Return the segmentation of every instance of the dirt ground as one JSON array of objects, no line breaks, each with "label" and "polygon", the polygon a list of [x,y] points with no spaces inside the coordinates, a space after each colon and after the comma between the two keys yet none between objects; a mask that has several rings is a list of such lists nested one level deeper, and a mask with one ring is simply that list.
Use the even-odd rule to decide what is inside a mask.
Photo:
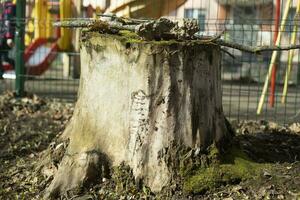
[{"label": "dirt ground", "polygon": [[73,104],[60,103],[60,102],[53,100],[40,99],[39,97],[33,95],[20,99],[16,99],[12,93],[8,93],[0,97],[0,183],[0,199],[40,199],[40,195],[50,180],[48,180],[36,173],[39,165],[39,159],[43,151],[53,144],[53,143],[62,132],[73,111]]},{"label": "dirt ground", "polygon": [[[64,103],[51,99],[42,99],[34,95],[17,100],[12,93],[8,93],[0,97],[0,199],[41,199],[44,191],[52,179],[52,174],[56,169],[67,144],[61,143],[58,139],[72,115],[74,104]],[[233,144],[238,146],[256,163],[267,163],[270,167],[266,170],[262,170],[258,177],[242,179],[214,187],[200,193],[188,194],[177,193],[170,199],[224,199],[228,200],[235,199],[300,199],[300,124],[294,124],[287,126],[280,126],[274,123],[262,121],[257,122],[251,121],[238,122],[231,122],[236,131],[236,136]],[[79,200],[96,199],[159,199],[145,187],[137,191],[134,185],[123,185],[124,192],[118,192],[117,184],[109,180],[99,180],[99,183],[90,188],[75,192],[71,191],[65,194],[61,199],[75,199]],[[129,169],[120,168],[118,178],[122,178],[127,173],[131,173]],[[42,165],[49,165],[48,170],[42,170]]]}]

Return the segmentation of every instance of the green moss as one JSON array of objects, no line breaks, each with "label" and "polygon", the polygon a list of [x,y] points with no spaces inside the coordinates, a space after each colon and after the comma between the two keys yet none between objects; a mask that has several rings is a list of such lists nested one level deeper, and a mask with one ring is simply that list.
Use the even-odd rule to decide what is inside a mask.
[{"label": "green moss", "polygon": [[204,168],[202,167],[195,170],[184,178],[183,188],[184,192],[189,193],[201,193],[207,190],[215,188],[221,186],[221,185],[237,183],[243,180],[259,177],[263,169],[269,168],[268,164],[255,163],[243,152],[239,149],[235,147],[223,157],[220,164],[211,164],[211,166]]},{"label": "green moss", "polygon": [[119,30],[119,35],[125,37],[133,39],[140,39],[140,37],[134,32],[126,30],[121,30],[120,32]]},{"label": "green moss", "polygon": [[220,154],[218,149],[214,143],[213,146],[212,144],[208,150],[209,151],[208,158],[211,160],[215,160],[219,157],[219,153]]},{"label": "green moss", "polygon": [[152,40],[153,44],[160,45],[169,45],[182,43],[184,42],[180,42],[175,40],[163,40],[159,41],[153,41]]},{"label": "green moss", "polygon": [[194,169],[196,167],[192,159],[191,158],[191,157],[193,153],[192,149],[187,152],[180,152],[182,153],[177,155],[182,155],[184,156],[180,156],[179,163],[180,161],[179,171],[180,175],[184,177],[185,176],[191,173]]},{"label": "green moss", "polygon": [[115,187],[116,192],[131,192],[135,192],[139,189],[136,187],[135,180],[135,179],[131,168],[123,163],[122,162],[119,166],[115,167],[112,168],[113,172],[112,174],[112,178],[115,184],[116,189]]},{"label": "green moss", "polygon": [[219,151],[216,146],[215,143],[208,148],[207,153],[207,154],[203,152],[195,156],[195,149],[184,148],[183,147],[181,151],[177,153],[177,155],[181,155],[179,161],[180,162],[179,169],[179,173],[181,177],[185,177],[189,175],[194,173],[195,169],[210,167],[210,164],[214,164],[219,163]]},{"label": "green moss", "polygon": [[119,33],[119,35],[113,35],[119,38],[123,43],[140,43],[144,41],[142,40],[141,39],[136,33],[131,31],[121,30]]},{"label": "green moss", "polygon": [[154,41],[156,40],[151,41],[147,41],[143,40],[134,32],[123,30],[119,32],[119,35],[115,35],[124,43],[152,43],[158,45],[169,45],[177,43],[181,43],[179,41],[173,40],[168,40]]},{"label": "green moss", "polygon": [[154,40],[152,41],[148,41],[144,40],[134,32],[125,30],[121,30],[118,34],[106,34],[95,32],[89,31],[85,31],[84,33],[87,39],[89,39],[95,37],[109,37],[114,38],[120,41],[125,45],[129,43],[129,44],[136,43],[141,43],[150,44],[161,45],[165,46],[175,44],[187,45],[198,44],[199,41],[195,40],[184,41],[172,40],[162,40],[158,41]]}]

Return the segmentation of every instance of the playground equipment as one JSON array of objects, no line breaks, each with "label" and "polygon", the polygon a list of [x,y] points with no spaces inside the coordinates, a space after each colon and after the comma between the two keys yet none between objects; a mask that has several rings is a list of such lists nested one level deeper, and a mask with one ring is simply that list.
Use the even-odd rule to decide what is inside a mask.
[{"label": "playground equipment", "polygon": [[[271,77],[274,65],[275,65],[278,54],[278,51],[274,51],[272,55],[271,60],[269,67],[268,73],[267,73],[262,91],[257,110],[257,115],[261,114],[261,113],[267,92],[269,81]],[[292,2],[291,0],[288,0],[286,4],[286,5],[282,19],[282,21],[280,27],[279,32],[277,37],[275,46],[280,46],[280,45],[282,34],[284,31],[287,20],[290,7],[290,6]]]},{"label": "playground equipment", "polygon": [[[26,75],[41,75],[50,67],[51,63],[55,60],[58,51],[65,51],[70,49],[72,44],[71,45],[72,34],[71,30],[63,28],[54,28],[51,23],[56,20],[61,20],[73,17],[71,9],[72,1],[70,0],[53,0],[49,1],[45,0],[35,0],[34,5],[32,12],[31,17],[34,21],[29,22],[26,27],[27,32],[32,33],[30,38],[30,34],[26,34],[25,43],[27,47],[24,53],[24,58],[26,70]],[[5,72],[3,76],[5,78],[14,78],[12,71],[13,67],[8,64],[4,64],[4,68]]]},{"label": "playground equipment", "polygon": [[[293,60],[295,52],[296,51],[292,50],[289,53],[288,61],[288,65],[286,69],[284,84],[284,85],[281,102],[284,104],[286,101],[287,94],[288,88],[288,83],[290,76],[291,73]],[[298,26],[296,22],[297,21],[300,14],[300,1],[298,1],[297,5],[296,14],[294,18],[294,26],[292,35],[291,40],[291,44],[294,45],[296,44],[297,37],[298,31]]]}]

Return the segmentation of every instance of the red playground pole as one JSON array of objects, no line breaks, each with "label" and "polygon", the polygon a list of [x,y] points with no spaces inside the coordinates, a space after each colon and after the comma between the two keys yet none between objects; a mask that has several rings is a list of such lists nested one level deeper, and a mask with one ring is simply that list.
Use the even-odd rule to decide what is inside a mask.
[{"label": "red playground pole", "polygon": [[[272,72],[270,89],[271,89],[270,95],[269,98],[269,105],[272,107],[274,107],[275,98],[275,94],[276,78],[276,70],[277,66],[278,65],[274,64]],[[281,4],[281,0],[276,0],[276,5],[275,22],[274,39],[274,44],[276,44],[276,42],[278,35],[279,26],[280,20]]]}]

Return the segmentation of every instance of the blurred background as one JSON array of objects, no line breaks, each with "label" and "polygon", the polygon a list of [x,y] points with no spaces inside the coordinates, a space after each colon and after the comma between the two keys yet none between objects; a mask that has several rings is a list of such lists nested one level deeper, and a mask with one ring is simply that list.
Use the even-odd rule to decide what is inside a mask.
[{"label": "blurred background", "polygon": [[[255,46],[274,45],[279,32],[280,34],[280,45],[288,45],[293,43],[293,36],[297,38],[294,42],[299,45],[299,36],[297,28],[300,24],[297,7],[300,2],[296,0],[47,0],[18,0],[12,1],[2,0],[0,8],[1,18],[0,26],[2,79],[0,81],[0,93],[7,91],[24,91],[37,94],[44,97],[61,99],[63,101],[74,102],[76,101],[80,75],[80,68],[85,66],[80,64],[80,30],[53,27],[52,22],[65,19],[88,18],[94,18],[97,13],[113,13],[119,16],[135,18],[147,18],[156,19],[160,17],[167,17],[172,19],[193,18],[199,20],[200,30],[199,35],[214,36],[224,31],[222,38],[227,41],[236,42],[248,46]],[[264,82],[270,65],[272,52],[265,52],[258,55],[242,52],[238,50],[226,49],[229,53],[223,53],[222,60],[223,102],[225,115],[230,119],[243,120],[268,120],[283,123],[297,122],[300,118],[300,90],[299,51],[295,49],[290,56],[288,51],[280,52],[277,57],[268,92],[266,96],[262,114],[257,115],[256,111]],[[285,104],[281,102],[282,94],[286,71],[290,64],[291,71],[288,81],[288,90]],[[18,34],[24,31],[24,39]],[[279,26],[283,27],[280,31]]]}]

